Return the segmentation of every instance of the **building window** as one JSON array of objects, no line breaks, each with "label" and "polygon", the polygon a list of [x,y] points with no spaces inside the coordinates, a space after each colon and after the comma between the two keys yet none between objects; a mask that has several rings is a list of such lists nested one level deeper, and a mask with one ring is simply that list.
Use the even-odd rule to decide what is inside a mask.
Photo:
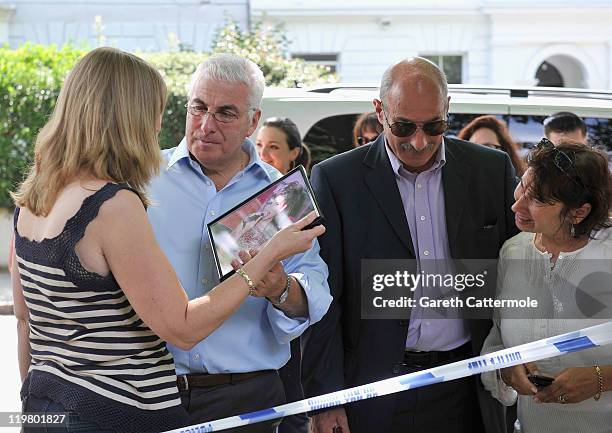
[{"label": "building window", "polygon": [[461,84],[463,81],[463,55],[419,55],[437,64],[445,73],[449,84]]},{"label": "building window", "polygon": [[337,70],[338,62],[338,54],[307,53],[293,53],[291,58],[296,58],[303,59],[307,63],[309,63],[326,66],[329,68],[329,72],[334,74]]}]

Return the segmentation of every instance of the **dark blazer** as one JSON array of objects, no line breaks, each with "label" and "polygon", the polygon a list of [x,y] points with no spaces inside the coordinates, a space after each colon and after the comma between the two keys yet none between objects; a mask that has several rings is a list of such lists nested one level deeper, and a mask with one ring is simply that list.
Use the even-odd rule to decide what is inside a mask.
[{"label": "dark blazer", "polygon": [[[319,239],[322,257],[329,266],[329,284],[334,299],[324,319],[309,329],[302,364],[304,388],[308,397],[391,377],[399,373],[403,358],[409,320],[361,320],[360,277],[361,259],[415,259],[415,254],[398,187],[385,148],[382,133],[375,142],[334,157],[314,166],[311,181],[325,218],[326,233]],[[495,259],[505,240],[517,233],[511,208],[517,178],[509,158],[505,153],[456,139],[445,138],[446,162],[442,169],[448,241],[453,259]],[[348,405],[347,410],[352,433],[387,433],[394,409],[394,395]],[[483,388],[479,380],[474,379],[475,389],[478,393],[485,424],[489,433],[505,432],[503,408]],[[471,333],[474,354],[478,355],[491,326],[489,320],[469,320],[468,326]]]}]

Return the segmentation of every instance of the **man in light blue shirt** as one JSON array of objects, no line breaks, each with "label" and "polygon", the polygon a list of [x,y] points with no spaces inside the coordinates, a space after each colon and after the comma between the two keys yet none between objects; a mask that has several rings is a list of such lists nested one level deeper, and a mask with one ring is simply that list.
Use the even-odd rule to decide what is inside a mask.
[{"label": "man in light blue shirt", "polygon": [[[246,138],[256,129],[261,113],[259,108],[264,88],[263,73],[253,62],[232,55],[224,54],[211,57],[199,66],[194,75],[187,106],[186,136],[177,147],[164,151],[164,165],[159,176],[152,181],[149,191],[153,203],[148,212],[157,240],[172,264],[189,298],[193,299],[212,289],[219,281],[207,229],[207,224],[279,177],[280,173],[259,158],[252,142]],[[194,424],[282,404],[285,399],[283,387],[276,371],[286,363],[290,356],[289,342],[303,333],[308,326],[320,320],[327,310],[331,301],[327,282],[328,270],[319,255],[319,246],[315,240],[311,249],[277,264],[263,282],[255,282],[259,292],[267,297],[249,297],[230,318],[208,337],[188,351],[168,345],[175,361],[179,388],[183,404],[190,414],[190,422]],[[278,421],[243,427],[240,432],[274,432]]]}]

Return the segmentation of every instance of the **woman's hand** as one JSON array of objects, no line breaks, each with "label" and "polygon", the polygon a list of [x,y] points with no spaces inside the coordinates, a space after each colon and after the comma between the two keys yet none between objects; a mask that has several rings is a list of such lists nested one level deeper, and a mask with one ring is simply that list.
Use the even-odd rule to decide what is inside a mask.
[{"label": "woman's hand", "polygon": [[266,244],[263,248],[260,253],[262,253],[267,249],[277,256],[278,261],[282,260],[286,258],[305,251],[311,248],[313,240],[325,232],[325,226],[319,225],[307,230],[301,230],[317,218],[316,212],[312,211],[306,216],[298,221],[275,234]]},{"label": "woman's hand", "polygon": [[530,382],[527,375],[531,372],[537,371],[537,367],[533,362],[519,365],[502,369],[501,372],[501,377],[505,384],[516,390],[519,395],[535,395],[538,391],[536,386]]},{"label": "woman's hand", "polygon": [[541,389],[534,397],[536,401],[544,403],[577,403],[593,397],[598,392],[598,381],[596,372],[593,366],[588,367],[574,367],[563,370],[555,379],[552,384]]}]

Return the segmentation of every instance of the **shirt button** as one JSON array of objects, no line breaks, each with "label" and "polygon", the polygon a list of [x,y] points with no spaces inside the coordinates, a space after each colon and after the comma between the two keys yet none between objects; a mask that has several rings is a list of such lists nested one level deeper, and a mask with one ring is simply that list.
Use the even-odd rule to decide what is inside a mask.
[{"label": "shirt button", "polygon": [[429,251],[427,250],[426,250],[422,253],[426,256],[430,255],[429,254]]},{"label": "shirt button", "polygon": [[425,324],[426,326],[430,326],[432,324],[428,321],[426,321]]},{"label": "shirt button", "polygon": [[394,364],[392,370],[393,374],[398,374],[400,371],[400,366],[398,364]]},{"label": "shirt button", "polygon": [[417,188],[421,188],[422,186],[421,182],[420,184],[419,182],[417,185]]},{"label": "shirt button", "polygon": [[203,285],[207,285],[208,283],[208,281],[205,277],[203,280],[202,278],[202,283]]},{"label": "shirt button", "polygon": [[427,218],[425,216],[421,216],[420,219],[422,221],[423,221]]},{"label": "shirt button", "polygon": [[215,215],[215,211],[214,210],[210,212],[211,216],[214,216]]},{"label": "shirt button", "polygon": [[200,357],[199,353],[195,353],[193,356],[193,360],[197,361],[201,358]]}]

